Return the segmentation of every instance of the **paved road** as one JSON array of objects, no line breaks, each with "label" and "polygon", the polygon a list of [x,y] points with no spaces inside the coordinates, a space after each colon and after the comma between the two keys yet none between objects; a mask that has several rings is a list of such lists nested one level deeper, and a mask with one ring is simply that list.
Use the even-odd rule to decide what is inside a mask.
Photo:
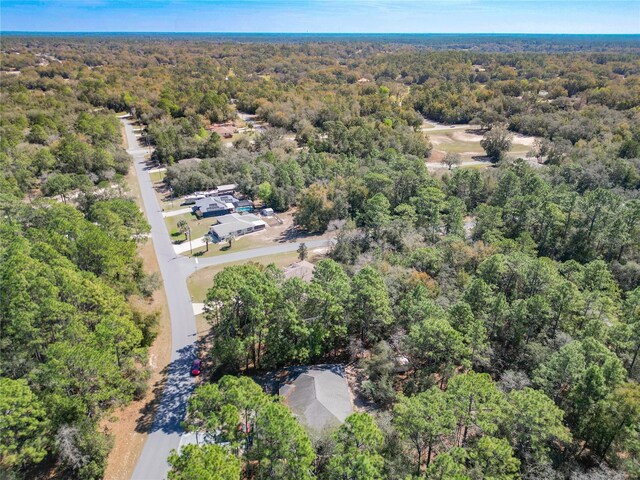
[{"label": "paved road", "polygon": [[[125,129],[129,147],[127,151],[133,158],[145,210],[151,229],[151,235],[164,284],[171,321],[172,352],[166,380],[166,384],[158,410],[141,454],[136,465],[132,480],[162,480],[166,478],[168,470],[167,457],[172,449],[178,448],[182,432],[180,425],[186,412],[186,403],[194,388],[194,383],[189,374],[189,367],[195,356],[196,327],[191,298],[186,285],[187,278],[198,269],[233,262],[294,251],[298,248],[299,242],[282,243],[266,247],[230,253],[214,257],[201,258],[197,260],[176,255],[149,175],[145,157],[149,150],[139,146],[130,121],[122,118]],[[305,242],[309,248],[329,246],[328,240],[314,240]]]},{"label": "paved road", "polygon": [[123,120],[129,147],[128,152],[133,158],[142,197],[147,217],[151,227],[151,235],[162,276],[168,303],[171,325],[172,352],[166,379],[166,384],[157,413],[132,477],[137,480],[161,480],[166,478],[168,469],[167,458],[171,450],[178,447],[181,433],[180,424],[186,411],[186,403],[194,387],[194,383],[189,374],[189,366],[196,354],[195,348],[196,328],[190,297],[180,263],[175,260],[176,255],[159,206],[146,165],[145,156],[147,149],[139,146],[130,121]]}]

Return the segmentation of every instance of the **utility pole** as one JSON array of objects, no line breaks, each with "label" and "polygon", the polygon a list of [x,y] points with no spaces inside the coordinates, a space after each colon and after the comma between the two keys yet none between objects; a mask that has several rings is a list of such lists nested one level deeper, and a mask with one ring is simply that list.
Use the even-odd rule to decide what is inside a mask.
[{"label": "utility pole", "polygon": [[190,247],[190,251],[191,255],[193,255],[192,242],[191,228],[189,225],[188,230],[189,241]]}]

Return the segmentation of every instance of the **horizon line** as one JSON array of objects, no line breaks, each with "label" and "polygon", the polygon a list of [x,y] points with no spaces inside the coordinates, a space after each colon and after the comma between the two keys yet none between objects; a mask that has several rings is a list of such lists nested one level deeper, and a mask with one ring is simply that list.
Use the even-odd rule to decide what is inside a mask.
[{"label": "horizon line", "polygon": [[211,35],[215,34],[220,35],[540,35],[559,36],[563,35],[584,36],[640,36],[640,32],[636,33],[578,33],[564,32],[566,33],[550,32],[308,32],[253,32],[231,31],[117,31],[113,30],[97,31],[77,31],[55,30],[4,30],[0,29],[0,34],[111,34],[207,34]]}]

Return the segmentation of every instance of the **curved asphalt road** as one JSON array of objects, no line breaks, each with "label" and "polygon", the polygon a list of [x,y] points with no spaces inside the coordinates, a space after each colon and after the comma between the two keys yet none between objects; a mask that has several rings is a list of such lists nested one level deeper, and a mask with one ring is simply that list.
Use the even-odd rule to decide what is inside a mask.
[{"label": "curved asphalt road", "polygon": [[[189,373],[190,365],[196,354],[196,327],[191,298],[186,285],[186,280],[195,270],[210,266],[293,251],[298,248],[299,242],[285,243],[272,246],[231,253],[215,257],[200,258],[197,263],[192,259],[176,255],[149,175],[145,157],[149,150],[139,145],[130,120],[122,119],[125,129],[129,147],[127,151],[133,158],[147,219],[151,227],[151,236],[160,268],[168,303],[171,324],[172,352],[166,379],[166,385],[150,431],[132,476],[132,480],[164,480],[167,476],[168,468],[167,459],[172,449],[178,448],[182,432],[180,424],[185,415],[187,401],[194,388],[194,382]],[[305,242],[310,249],[329,245],[326,239]]]}]

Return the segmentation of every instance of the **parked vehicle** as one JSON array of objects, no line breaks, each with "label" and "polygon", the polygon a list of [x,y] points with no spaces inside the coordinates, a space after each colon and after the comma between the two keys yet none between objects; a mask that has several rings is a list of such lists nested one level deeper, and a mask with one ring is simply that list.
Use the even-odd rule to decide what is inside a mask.
[{"label": "parked vehicle", "polygon": [[193,361],[191,368],[191,375],[194,376],[199,376],[201,373],[201,360],[197,359]]}]

